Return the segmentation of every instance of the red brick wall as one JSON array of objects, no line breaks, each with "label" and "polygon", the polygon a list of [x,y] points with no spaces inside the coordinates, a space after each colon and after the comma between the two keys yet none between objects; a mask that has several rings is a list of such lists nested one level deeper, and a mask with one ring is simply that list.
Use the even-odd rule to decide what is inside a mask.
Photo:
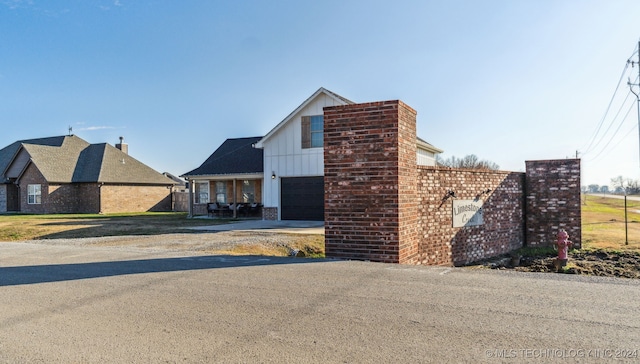
[{"label": "red brick wall", "polygon": [[7,185],[5,184],[0,184],[0,213],[8,212],[7,211]]},{"label": "red brick wall", "polygon": [[[509,252],[522,246],[529,238],[529,245],[549,244],[544,238],[555,237],[558,228],[565,228],[579,244],[580,238],[580,176],[579,161],[566,160],[527,162],[527,175],[513,172],[469,170],[418,166],[416,162],[415,111],[400,101],[387,101],[325,108],[324,158],[325,170],[325,250],[328,257],[398,263],[440,265],[462,265]],[[452,199],[443,199],[448,191],[454,191],[457,199],[471,200],[483,199],[483,225],[453,228]],[[525,220],[527,225],[527,233],[525,237]]]},{"label": "red brick wall", "polygon": [[48,190],[48,197],[45,202],[46,209],[46,213],[99,213],[99,188],[97,184],[93,183],[84,183],[82,184],[50,184]]},{"label": "red brick wall", "polygon": [[575,247],[581,247],[581,211],[580,188],[580,159],[563,159],[565,160],[526,161],[526,205],[527,225],[526,232],[528,246],[551,246],[555,243],[558,230],[562,228],[567,231]]},{"label": "red brick wall", "polygon": [[263,207],[262,212],[262,218],[265,220],[278,220],[278,211],[277,207]]},{"label": "red brick wall", "polygon": [[415,182],[411,185],[411,179],[415,180],[416,170],[415,137],[415,111],[400,101],[386,101],[351,105],[324,108],[325,219],[325,249],[327,257],[333,257],[398,263],[412,261],[418,254],[415,246],[417,234],[415,223],[417,209],[415,199],[411,194],[415,192]]},{"label": "red brick wall", "polygon": [[418,189],[416,183],[418,175],[417,164],[416,111],[400,101],[398,101],[398,205],[399,231],[399,263],[406,264],[417,264],[419,257],[419,225],[418,212],[419,202],[417,196]]},{"label": "red brick wall", "polygon": [[[522,246],[524,241],[523,228],[523,198],[524,174],[512,172],[458,169],[418,166],[418,199],[420,203],[418,227],[420,231],[419,264],[434,265],[462,265],[509,252]],[[482,200],[483,216],[483,224],[478,226],[462,227],[453,228],[453,198],[444,199],[448,191],[454,191],[457,200]],[[487,195],[481,192],[491,190]]]},{"label": "red brick wall", "polygon": [[[19,191],[20,199],[20,211],[24,213],[30,213],[39,214],[46,213],[46,203],[48,195],[48,183],[37,168],[32,164],[30,164],[25,171],[20,180],[19,185],[20,193]],[[42,193],[41,198],[41,204],[28,204],[28,184],[40,184]]]},{"label": "red brick wall", "polygon": [[195,204],[194,202],[193,207],[193,214],[194,216],[201,215],[207,215],[208,213],[208,205],[206,204]]},{"label": "red brick wall", "polygon": [[110,185],[106,184],[101,186],[100,190],[101,198],[101,213],[108,213],[133,212],[148,212],[171,211],[171,190],[165,186],[150,186],[142,185],[138,186],[124,185]]}]

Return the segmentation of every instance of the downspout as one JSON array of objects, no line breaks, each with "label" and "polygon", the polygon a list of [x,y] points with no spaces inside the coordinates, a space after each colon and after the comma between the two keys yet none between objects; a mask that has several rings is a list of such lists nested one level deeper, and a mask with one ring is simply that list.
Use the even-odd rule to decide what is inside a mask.
[{"label": "downspout", "polygon": [[188,186],[188,196],[189,202],[188,207],[189,205],[188,212],[188,218],[192,218],[193,216],[193,184],[188,177],[184,177],[187,182]]},{"label": "downspout", "polygon": [[98,214],[103,214],[102,209],[102,191],[101,193],[102,186],[105,184],[102,182],[101,181],[98,185]]},{"label": "downspout", "polygon": [[174,198],[173,189],[173,185],[169,185],[171,186],[167,186],[167,188],[169,191],[170,204],[170,208],[171,212],[175,212]]},{"label": "downspout", "polygon": [[233,218],[236,219],[237,217],[237,210],[238,210],[236,194],[236,186],[237,180],[235,177],[233,180],[233,207],[234,205],[233,214]]}]

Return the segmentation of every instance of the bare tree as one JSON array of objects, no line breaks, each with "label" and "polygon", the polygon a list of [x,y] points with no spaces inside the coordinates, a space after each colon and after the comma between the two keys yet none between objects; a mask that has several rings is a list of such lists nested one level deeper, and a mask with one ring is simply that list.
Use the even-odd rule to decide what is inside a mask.
[{"label": "bare tree", "polygon": [[438,156],[436,157],[436,161],[438,165],[447,167],[456,168],[472,169],[493,170],[499,170],[499,165],[493,162],[485,160],[480,160],[476,155],[472,154],[466,156],[462,158],[457,158],[454,156],[444,159]]},{"label": "bare tree", "polygon": [[636,194],[640,193],[640,181],[629,178],[625,178],[622,176],[618,176],[618,177],[610,179],[616,193]]}]

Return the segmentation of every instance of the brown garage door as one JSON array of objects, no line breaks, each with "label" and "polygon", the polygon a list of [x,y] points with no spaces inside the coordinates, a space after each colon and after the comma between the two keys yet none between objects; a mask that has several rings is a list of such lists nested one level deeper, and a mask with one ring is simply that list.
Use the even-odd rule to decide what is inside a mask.
[{"label": "brown garage door", "polygon": [[324,184],[323,177],[297,177],[293,178],[281,178],[281,220],[305,220],[324,221]]}]

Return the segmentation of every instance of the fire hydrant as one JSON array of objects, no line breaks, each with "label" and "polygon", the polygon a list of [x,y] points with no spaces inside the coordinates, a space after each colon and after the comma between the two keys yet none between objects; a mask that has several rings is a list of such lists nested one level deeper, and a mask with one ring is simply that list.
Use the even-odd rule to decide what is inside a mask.
[{"label": "fire hydrant", "polygon": [[569,235],[564,229],[560,229],[557,235],[557,240],[555,244],[557,248],[558,255],[554,263],[555,264],[556,272],[559,272],[562,267],[566,266],[568,259],[568,251],[569,247],[573,244],[569,239]]}]

